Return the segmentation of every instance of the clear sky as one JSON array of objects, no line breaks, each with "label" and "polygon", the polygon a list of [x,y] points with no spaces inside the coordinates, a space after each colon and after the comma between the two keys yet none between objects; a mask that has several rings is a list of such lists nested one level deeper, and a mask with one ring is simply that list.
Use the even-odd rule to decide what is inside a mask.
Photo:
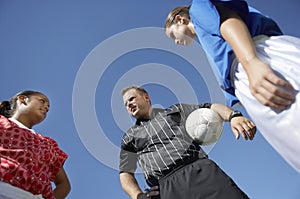
[{"label": "clear sky", "polygon": [[[135,84],[144,85],[148,90],[155,106],[166,107],[174,103],[181,102],[185,103],[220,102],[224,101],[219,92],[202,51],[196,43],[191,47],[178,47],[165,37],[162,29],[167,13],[176,6],[189,4],[191,1],[131,0],[108,1],[92,0],[0,0],[0,49],[1,85],[0,100],[6,100],[21,90],[32,89],[44,92],[51,99],[51,107],[47,119],[42,123],[36,126],[34,130],[57,140],[62,149],[70,155],[64,166],[72,183],[72,191],[67,198],[74,199],[90,198],[95,199],[114,199],[129,198],[123,192],[120,186],[118,171],[118,156],[119,144],[124,131],[134,122],[127,114],[121,100],[120,89],[124,86]],[[252,199],[300,199],[300,175],[289,166],[271,147],[259,133],[253,141],[235,140],[227,122],[222,137],[216,145],[207,149],[210,157],[219,164]],[[299,14],[300,4],[299,0],[271,1],[249,0],[248,3],[275,19],[285,33],[300,37]],[[146,185],[140,173],[137,177],[142,188]]]}]

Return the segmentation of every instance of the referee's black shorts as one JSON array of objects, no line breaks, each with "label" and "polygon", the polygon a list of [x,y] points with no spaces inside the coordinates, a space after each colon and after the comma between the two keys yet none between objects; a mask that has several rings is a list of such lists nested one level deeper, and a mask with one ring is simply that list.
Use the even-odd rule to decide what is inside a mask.
[{"label": "referee's black shorts", "polygon": [[249,198],[235,183],[228,175],[223,172],[216,163],[209,159],[205,158],[203,159],[199,159],[193,162],[183,166],[173,171],[159,180],[160,199],[247,199]]}]

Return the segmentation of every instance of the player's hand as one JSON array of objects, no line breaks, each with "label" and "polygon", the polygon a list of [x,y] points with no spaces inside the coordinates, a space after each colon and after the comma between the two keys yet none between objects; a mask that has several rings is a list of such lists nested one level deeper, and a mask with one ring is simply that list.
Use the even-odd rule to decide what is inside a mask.
[{"label": "player's hand", "polygon": [[233,118],[232,117],[230,124],[231,122],[231,127],[236,139],[239,139],[240,135],[246,140],[250,139],[251,140],[253,139],[256,133],[256,125],[251,121],[247,118],[243,116],[238,116]]},{"label": "player's hand", "polygon": [[147,189],[145,193],[139,193],[137,197],[137,199],[151,199],[152,196],[158,196],[159,194],[159,187],[157,186],[153,186],[155,187],[151,187],[151,189]]},{"label": "player's hand", "polygon": [[247,73],[249,80],[249,85],[251,93],[260,103],[271,108],[276,109],[283,110],[293,103],[295,99],[295,91],[291,84],[285,80],[276,75],[270,67],[258,59],[255,59],[249,63],[251,66],[247,68]]}]

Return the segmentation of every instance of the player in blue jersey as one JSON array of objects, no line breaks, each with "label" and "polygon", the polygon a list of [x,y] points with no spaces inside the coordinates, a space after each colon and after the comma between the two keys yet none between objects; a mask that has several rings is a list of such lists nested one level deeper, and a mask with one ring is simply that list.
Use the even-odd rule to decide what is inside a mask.
[{"label": "player in blue jersey", "polygon": [[300,39],[295,37],[284,35],[276,23],[271,19],[248,5],[246,1],[235,0],[231,1],[209,0],[193,0],[191,5],[176,8],[169,13],[165,23],[165,32],[168,37],[174,40],[176,44],[189,45],[194,39],[198,39],[213,67],[220,85],[224,90],[228,103],[232,106],[238,102],[242,103],[248,113],[256,124],[258,129],[279,154],[295,169],[300,173],[300,158],[298,158],[300,153],[300,124],[298,120],[300,113],[299,89],[300,85]]}]

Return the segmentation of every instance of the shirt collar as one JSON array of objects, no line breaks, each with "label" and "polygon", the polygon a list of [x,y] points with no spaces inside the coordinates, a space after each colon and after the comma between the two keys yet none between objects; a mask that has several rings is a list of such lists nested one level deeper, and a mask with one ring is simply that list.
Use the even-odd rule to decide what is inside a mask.
[{"label": "shirt collar", "polygon": [[136,125],[140,125],[142,121],[143,122],[146,122],[152,119],[160,112],[166,111],[164,110],[166,109],[157,108],[153,108],[151,114],[150,113],[150,118],[140,118],[136,120]]},{"label": "shirt collar", "polygon": [[27,127],[23,124],[17,120],[13,118],[8,118],[8,119],[16,124],[20,127],[31,131],[34,133],[36,132],[34,130]]}]

